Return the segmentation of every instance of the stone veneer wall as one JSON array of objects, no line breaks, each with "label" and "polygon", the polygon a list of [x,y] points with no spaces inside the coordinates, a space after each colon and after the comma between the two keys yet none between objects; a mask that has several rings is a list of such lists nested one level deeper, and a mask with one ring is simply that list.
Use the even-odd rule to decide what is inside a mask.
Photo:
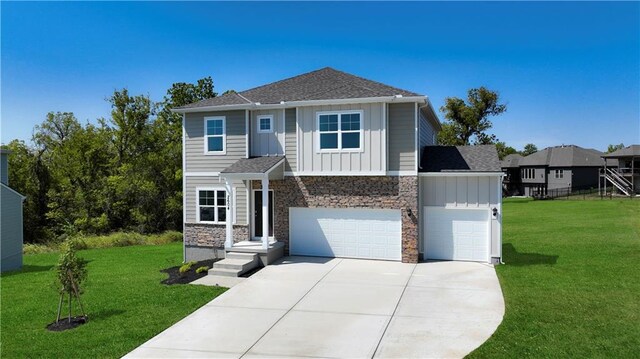
[{"label": "stone veneer wall", "polygon": [[[401,176],[397,177],[383,176],[315,176],[311,177],[287,177],[283,180],[271,180],[268,187],[274,191],[274,231],[276,240],[285,242],[285,253],[289,251],[289,207],[352,208],[401,209],[402,227],[402,261],[406,263],[417,263],[419,258],[418,235],[418,177],[414,176]],[[261,189],[261,181],[253,181],[253,189]],[[411,210],[411,216],[408,216],[407,208]]]},{"label": "stone veneer wall", "polygon": [[[220,248],[224,248],[224,244],[226,236],[226,226],[222,224],[190,223],[184,223],[184,242],[186,246],[198,246]],[[234,242],[238,242],[250,239],[248,226],[244,225],[233,225],[233,236]]]}]

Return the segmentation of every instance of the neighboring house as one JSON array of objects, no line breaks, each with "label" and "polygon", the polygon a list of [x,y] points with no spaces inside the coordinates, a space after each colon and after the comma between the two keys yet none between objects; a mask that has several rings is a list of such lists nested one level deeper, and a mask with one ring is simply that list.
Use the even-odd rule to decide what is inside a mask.
[{"label": "neighboring house", "polygon": [[[432,146],[441,127],[435,111],[426,96],[365,79],[329,68],[315,71],[237,93],[231,93],[174,109],[183,119],[184,257],[189,260],[218,256],[236,257],[237,252],[259,253],[264,265],[284,254],[297,255],[380,259],[416,263],[422,258],[495,262],[501,258],[501,222],[500,169],[495,148],[487,147],[447,149],[446,156]],[[429,160],[447,159],[436,169]],[[452,162],[462,168],[449,168]]]},{"label": "neighboring house", "polygon": [[543,197],[553,195],[553,191],[567,193],[577,190],[594,188],[598,188],[599,182],[599,171],[604,165],[604,161],[601,157],[602,153],[596,150],[583,148],[573,145],[564,145],[560,146],[550,147],[525,157],[519,161],[522,185],[526,196]]},{"label": "neighboring house", "polygon": [[505,175],[503,182],[503,192],[504,196],[518,196],[523,195],[524,191],[522,184],[522,181],[520,167],[520,162],[524,157],[519,154],[508,154],[501,162],[501,168]]},{"label": "neighboring house", "polygon": [[616,188],[626,195],[631,195],[640,193],[640,145],[632,145],[608,154],[601,155],[607,162],[604,171],[601,175],[604,179],[605,193],[608,184]]},{"label": "neighboring house", "polygon": [[23,228],[23,202],[25,197],[9,187],[8,176],[8,161],[7,157],[10,151],[0,149],[0,249],[0,266],[2,272],[22,268]]}]

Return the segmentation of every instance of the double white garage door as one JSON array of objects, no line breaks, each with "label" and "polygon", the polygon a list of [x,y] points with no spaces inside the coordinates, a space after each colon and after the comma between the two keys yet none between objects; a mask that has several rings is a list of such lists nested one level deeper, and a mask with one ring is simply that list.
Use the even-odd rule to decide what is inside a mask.
[{"label": "double white garage door", "polygon": [[[297,208],[290,208],[290,254],[295,255],[401,260],[402,227],[400,210],[374,209]],[[449,209],[441,207],[423,207],[423,233],[425,258],[430,259],[476,261],[485,262],[489,261],[490,245],[490,215],[488,209]]]},{"label": "double white garage door", "polygon": [[325,208],[290,208],[290,254],[299,255],[397,260],[401,260],[401,238],[402,230],[400,210],[376,209],[347,209]]}]

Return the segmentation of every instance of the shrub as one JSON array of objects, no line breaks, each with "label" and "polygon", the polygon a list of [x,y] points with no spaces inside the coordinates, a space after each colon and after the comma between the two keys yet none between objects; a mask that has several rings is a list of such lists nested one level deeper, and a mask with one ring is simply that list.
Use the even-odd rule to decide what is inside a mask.
[{"label": "shrub", "polygon": [[35,244],[27,243],[23,245],[23,254],[27,255],[31,254],[35,254],[44,253],[54,252],[58,250],[58,246],[57,245],[53,243],[41,244]]},{"label": "shrub", "polygon": [[69,307],[68,317],[70,322],[72,315],[72,308],[71,303],[74,296],[78,302],[83,313],[85,315],[84,310],[80,301],[80,296],[83,291],[83,283],[87,277],[87,269],[86,267],[88,262],[84,259],[77,256],[77,243],[73,240],[67,240],[61,245],[62,253],[56,266],[57,281],[60,297],[56,322],[60,321],[61,307],[64,295],[68,295]]},{"label": "shrub", "polygon": [[200,273],[205,272],[209,270],[209,267],[207,266],[202,266],[198,268],[197,268],[195,272],[199,274]]},{"label": "shrub", "polygon": [[183,275],[190,270],[195,263],[196,265],[196,262],[192,261],[193,262],[188,262],[182,265],[179,269],[179,273],[182,275]]}]

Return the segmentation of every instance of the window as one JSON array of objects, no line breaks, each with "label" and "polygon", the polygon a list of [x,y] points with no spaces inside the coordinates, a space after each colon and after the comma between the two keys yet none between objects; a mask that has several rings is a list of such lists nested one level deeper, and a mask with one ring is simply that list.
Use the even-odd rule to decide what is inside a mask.
[{"label": "window", "polygon": [[564,174],[562,169],[558,170],[555,170],[555,178],[558,179],[562,179],[564,175]]},{"label": "window", "polygon": [[273,132],[273,115],[268,115],[264,116],[258,116],[257,121],[257,125],[258,133],[269,133]]},{"label": "window", "polygon": [[227,215],[227,197],[226,190],[222,189],[197,189],[197,222],[220,223],[225,223]]},{"label": "window", "polygon": [[224,153],[225,151],[226,134],[225,129],[225,117],[205,117],[205,153]]},{"label": "window", "polygon": [[318,113],[319,150],[361,150],[362,128],[362,111],[358,112],[322,113]]}]

